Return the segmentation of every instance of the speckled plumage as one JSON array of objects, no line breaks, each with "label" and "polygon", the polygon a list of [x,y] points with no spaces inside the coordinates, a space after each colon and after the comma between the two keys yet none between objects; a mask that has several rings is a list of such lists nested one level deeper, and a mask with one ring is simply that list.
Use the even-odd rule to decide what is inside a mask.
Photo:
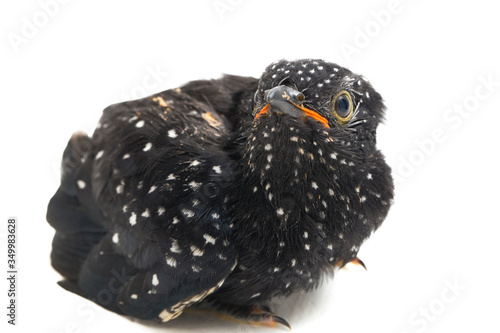
[{"label": "speckled plumage", "polygon": [[[394,194],[390,170],[376,146],[376,129],[383,116],[384,107],[380,96],[364,78],[332,63],[310,59],[293,61],[282,60],[268,66],[260,79],[227,75],[217,80],[193,81],[180,88],[166,91],[138,100],[112,105],[106,109],[92,137],[79,132],[72,137],[64,154],[61,185],[49,204],[47,218],[56,231],[53,243],[52,264],[64,277],[63,286],[113,311],[144,319],[159,318],[165,322],[179,315],[185,307],[204,301],[239,314],[255,306],[263,306],[270,298],[316,287],[323,274],[332,273],[334,268],[356,258],[360,245],[383,222]],[[353,107],[349,116],[338,117],[349,105]],[[341,94],[343,99],[341,106],[333,106]],[[264,318],[272,315],[266,310]]]}]

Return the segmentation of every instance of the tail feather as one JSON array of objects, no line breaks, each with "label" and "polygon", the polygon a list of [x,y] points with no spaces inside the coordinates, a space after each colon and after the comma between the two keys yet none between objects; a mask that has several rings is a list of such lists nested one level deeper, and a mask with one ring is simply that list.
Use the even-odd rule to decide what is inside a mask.
[{"label": "tail feather", "polygon": [[[48,204],[47,221],[56,231],[52,244],[51,262],[53,267],[62,275],[70,280],[76,280],[82,264],[92,248],[106,233],[106,229],[101,226],[89,217],[81,206],[77,188],[79,177],[91,177],[81,172],[92,149],[91,142],[87,135],[82,133],[75,133],[70,140],[64,152],[62,166],[61,185]],[[87,185],[90,186],[90,180]]]},{"label": "tail feather", "polygon": [[103,237],[104,233],[83,232],[71,234],[67,234],[56,231],[52,244],[51,261],[53,268],[69,280],[77,280],[80,269],[83,263],[91,250],[99,241]]},{"label": "tail feather", "polygon": [[93,150],[93,144],[90,138],[84,132],[76,132],[71,137],[63,154],[61,166],[61,188],[70,195],[76,195],[76,189],[75,185],[77,180],[76,178],[79,170],[83,165]]}]

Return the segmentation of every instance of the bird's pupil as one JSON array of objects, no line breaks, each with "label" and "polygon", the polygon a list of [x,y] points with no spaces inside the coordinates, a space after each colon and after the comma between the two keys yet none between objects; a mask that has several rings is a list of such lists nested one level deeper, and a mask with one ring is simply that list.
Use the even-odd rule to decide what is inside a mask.
[{"label": "bird's pupil", "polygon": [[342,95],[337,98],[336,103],[335,110],[340,117],[345,117],[349,115],[350,111],[350,101],[348,97],[344,95]]}]

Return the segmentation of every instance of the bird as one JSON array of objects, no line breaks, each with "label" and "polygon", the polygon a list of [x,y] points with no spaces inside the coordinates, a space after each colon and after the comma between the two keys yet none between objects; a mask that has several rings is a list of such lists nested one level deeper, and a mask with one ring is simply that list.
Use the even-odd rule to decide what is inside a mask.
[{"label": "bird", "polygon": [[291,325],[269,307],[269,300],[316,289],[324,277],[332,277],[336,270],[350,262],[364,265],[357,255],[361,245],[384,221],[393,202],[394,188],[391,170],[376,143],[377,126],[385,119],[385,106],[381,96],[366,78],[334,63],[319,59],[281,60],[268,64],[260,78],[225,74],[216,79],[197,80],[144,98],[114,104],[105,108],[93,135],[77,132],[71,137],[63,154],[60,185],[48,204],[46,220],[56,230],[52,241],[51,265],[64,278],[58,283],[65,289],[88,299],[113,312],[142,320],[169,322],[188,309],[206,306],[241,321],[268,326]]}]

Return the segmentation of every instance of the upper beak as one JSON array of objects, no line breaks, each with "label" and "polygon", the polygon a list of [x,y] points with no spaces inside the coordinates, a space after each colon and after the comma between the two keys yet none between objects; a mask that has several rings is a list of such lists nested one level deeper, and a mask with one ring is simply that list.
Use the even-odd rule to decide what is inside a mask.
[{"label": "upper beak", "polygon": [[267,103],[255,116],[255,120],[265,114],[273,113],[280,114],[286,114],[296,118],[301,118],[306,116],[314,119],[318,121],[328,128],[328,120],[316,112],[304,107],[302,103],[304,100],[304,95],[300,92],[287,86],[281,85],[264,92]]}]

